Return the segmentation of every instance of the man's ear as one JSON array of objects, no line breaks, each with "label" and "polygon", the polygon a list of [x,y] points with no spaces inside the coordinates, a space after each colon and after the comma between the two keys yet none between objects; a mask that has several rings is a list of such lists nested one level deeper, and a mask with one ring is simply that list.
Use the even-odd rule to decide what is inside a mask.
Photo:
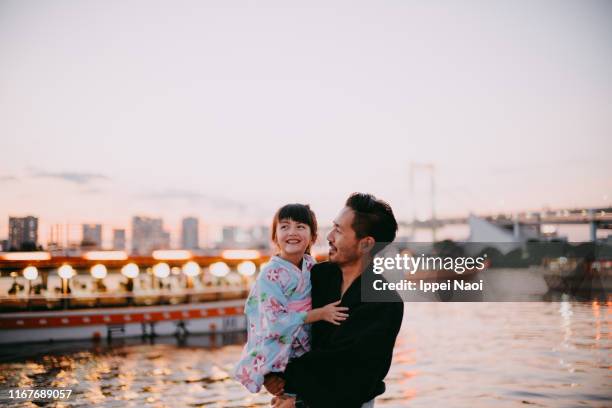
[{"label": "man's ear", "polygon": [[368,236],[368,237],[363,238],[360,242],[359,246],[362,253],[369,253],[374,247],[375,241],[372,237]]}]

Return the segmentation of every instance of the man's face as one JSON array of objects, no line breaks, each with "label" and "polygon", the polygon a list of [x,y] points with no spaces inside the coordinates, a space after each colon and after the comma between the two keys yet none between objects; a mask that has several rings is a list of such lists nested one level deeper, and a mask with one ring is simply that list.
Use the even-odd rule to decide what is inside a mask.
[{"label": "man's face", "polygon": [[349,207],[344,207],[333,222],[333,228],[327,237],[329,244],[329,260],[341,266],[355,261],[360,258],[361,254],[358,249],[359,247],[359,242],[353,229],[352,225],[354,218],[354,211]]}]

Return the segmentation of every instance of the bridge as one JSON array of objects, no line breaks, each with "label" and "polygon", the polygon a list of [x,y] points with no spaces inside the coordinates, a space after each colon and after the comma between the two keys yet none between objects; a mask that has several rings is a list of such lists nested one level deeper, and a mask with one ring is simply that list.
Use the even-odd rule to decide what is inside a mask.
[{"label": "bridge", "polygon": [[[612,229],[612,207],[604,208],[580,208],[523,212],[519,212],[512,214],[505,213],[484,215],[478,216],[488,221],[504,227],[513,227],[519,225],[531,225],[540,226],[544,224],[562,225],[561,224],[590,225],[590,237],[591,241],[596,241],[596,233],[598,229]],[[434,229],[449,225],[460,225],[468,223],[468,217],[450,217],[448,218],[431,218],[427,220],[417,220],[410,222],[400,222],[400,226],[407,228]]]}]

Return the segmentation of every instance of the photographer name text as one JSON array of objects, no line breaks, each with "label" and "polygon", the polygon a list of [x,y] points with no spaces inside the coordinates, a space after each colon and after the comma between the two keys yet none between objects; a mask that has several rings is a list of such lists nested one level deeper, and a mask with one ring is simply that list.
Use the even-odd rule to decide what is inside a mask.
[{"label": "photographer name text", "polygon": [[424,293],[434,293],[440,291],[447,291],[451,290],[458,291],[483,291],[483,280],[471,282],[463,280],[447,280],[443,282],[428,281],[422,279],[417,281],[401,280],[398,282],[387,282],[381,279],[373,281],[373,289],[379,291],[420,291]]}]

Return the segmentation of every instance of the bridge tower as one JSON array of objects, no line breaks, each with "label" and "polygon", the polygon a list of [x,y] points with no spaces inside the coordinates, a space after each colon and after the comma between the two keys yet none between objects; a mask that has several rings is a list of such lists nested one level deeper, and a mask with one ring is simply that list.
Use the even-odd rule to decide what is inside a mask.
[{"label": "bridge tower", "polygon": [[412,201],[413,210],[412,229],[412,237],[415,237],[417,219],[416,208],[417,197],[415,189],[415,178],[417,171],[426,171],[430,178],[430,194],[431,216],[430,223],[431,221],[432,238],[432,242],[436,242],[436,226],[435,203],[435,166],[431,163],[418,163],[410,162],[410,176],[409,181],[410,197]]}]

